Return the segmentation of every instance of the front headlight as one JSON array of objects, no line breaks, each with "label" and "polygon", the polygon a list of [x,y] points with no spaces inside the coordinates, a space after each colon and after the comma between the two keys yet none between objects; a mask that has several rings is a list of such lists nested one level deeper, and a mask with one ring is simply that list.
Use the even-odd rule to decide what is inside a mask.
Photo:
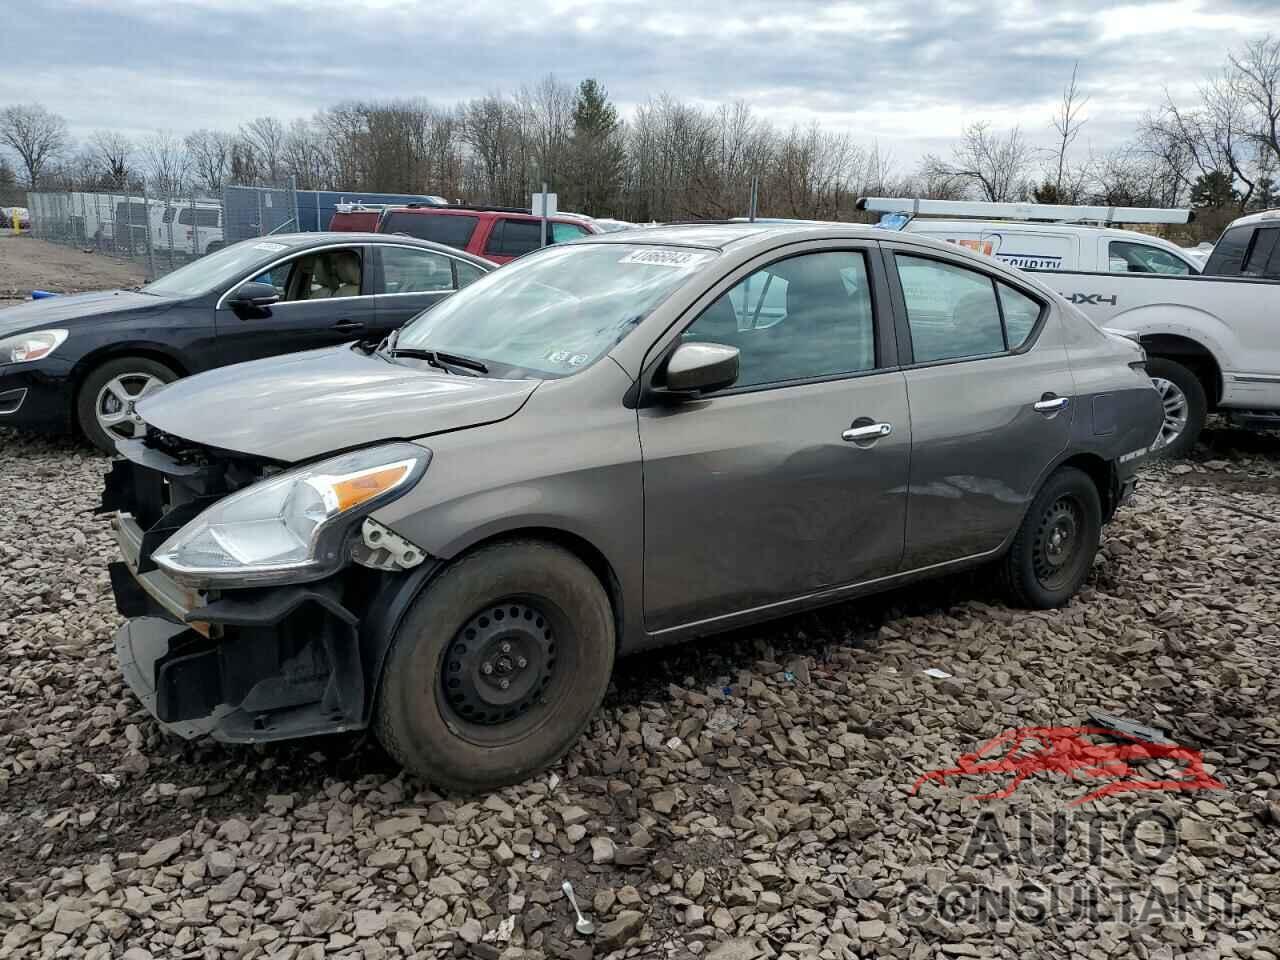
[{"label": "front headlight", "polygon": [[0,364],[18,363],[34,361],[48,356],[66,340],[69,331],[62,329],[51,329],[26,333],[0,339]]},{"label": "front headlight", "polygon": [[277,582],[300,582],[327,576],[343,565],[346,534],[355,520],[410,490],[428,466],[431,451],[410,443],[393,443],[347,454],[273,476],[243,489],[215,503],[163,543],[152,556],[156,564],[178,582],[199,586],[232,587]]}]

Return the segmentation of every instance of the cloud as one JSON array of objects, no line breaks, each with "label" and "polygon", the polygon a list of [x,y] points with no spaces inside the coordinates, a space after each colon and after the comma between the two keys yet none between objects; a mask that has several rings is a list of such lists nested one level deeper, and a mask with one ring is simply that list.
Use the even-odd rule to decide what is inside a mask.
[{"label": "cloud", "polygon": [[1089,96],[1087,136],[1105,146],[1125,138],[1140,112],[1160,101],[1164,87],[1185,96],[1257,27],[1264,0],[1162,0],[1118,6],[1098,0],[1080,0],[1069,7],[1016,0],[1000,4],[914,0],[835,4],[813,0],[613,0],[587,3],[576,0],[480,0],[448,5],[395,0],[183,0],[29,0],[8,10],[6,66],[0,77],[0,103],[35,100],[66,116],[78,135],[103,126],[133,132],[236,126],[243,120],[269,113],[288,119],[349,99],[420,97],[443,104],[530,83],[549,72],[572,82],[591,75],[603,81],[625,112],[660,92],[706,104],[742,99],[778,123],[817,121],[867,142],[875,138],[905,160],[948,141],[971,119],[988,119],[1002,128],[1019,122],[1032,137],[1046,137],[1053,105],[1076,60]]}]

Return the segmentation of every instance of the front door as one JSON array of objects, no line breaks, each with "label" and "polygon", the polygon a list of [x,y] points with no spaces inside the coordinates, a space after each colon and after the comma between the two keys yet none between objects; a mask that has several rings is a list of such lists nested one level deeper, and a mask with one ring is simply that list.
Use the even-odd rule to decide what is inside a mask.
[{"label": "front door", "polygon": [[1017,526],[1045,471],[1067,446],[1075,413],[1075,385],[1071,375],[1059,315],[1031,292],[962,263],[939,256],[898,250],[888,259],[897,266],[899,309],[905,317],[912,362],[904,375],[911,412],[913,441],[904,569],[916,569],[995,550]]},{"label": "front door", "polygon": [[657,632],[762,608],[830,588],[893,574],[902,556],[911,431],[904,378],[877,340],[878,316],[888,317],[887,295],[872,297],[873,245],[850,244],[848,249],[825,249],[767,262],[714,300],[681,334],[683,340],[726,344],[740,349],[740,377],[732,387],[690,403],[641,407],[639,427],[644,463],[645,518],[644,599],[646,630]]},{"label": "front door", "polygon": [[274,285],[282,299],[272,306],[245,312],[220,305],[215,314],[217,365],[221,365],[329,346],[376,335],[376,312],[366,246],[359,245],[300,253],[252,279]]}]

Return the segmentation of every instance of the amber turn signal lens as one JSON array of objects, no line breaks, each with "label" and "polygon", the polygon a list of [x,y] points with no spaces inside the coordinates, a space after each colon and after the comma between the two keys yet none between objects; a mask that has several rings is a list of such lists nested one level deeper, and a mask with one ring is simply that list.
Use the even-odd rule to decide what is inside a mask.
[{"label": "amber turn signal lens", "polygon": [[332,489],[336,498],[339,512],[345,511],[362,503],[394,487],[403,480],[410,470],[410,465],[405,462],[387,467],[349,477],[333,482]]}]

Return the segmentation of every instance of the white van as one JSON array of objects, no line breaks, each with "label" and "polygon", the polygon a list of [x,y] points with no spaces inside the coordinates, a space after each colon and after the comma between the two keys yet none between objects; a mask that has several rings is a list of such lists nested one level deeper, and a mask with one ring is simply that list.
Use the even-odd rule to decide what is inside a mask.
[{"label": "white van", "polygon": [[[1125,222],[1186,223],[1190,211],[1150,210],[1143,208],[1069,207],[1054,205],[916,200],[905,198],[865,198],[859,201],[859,209],[878,211],[900,219],[892,225],[907,232],[918,233],[957,244],[1025,270],[1188,275],[1200,274],[1200,265],[1187,251],[1173,243],[1140,232],[1084,223],[1056,222],[1077,214],[1080,221],[1125,218]],[[944,219],[931,219],[927,214],[954,214]],[[995,219],[969,219],[965,216]]]}]

